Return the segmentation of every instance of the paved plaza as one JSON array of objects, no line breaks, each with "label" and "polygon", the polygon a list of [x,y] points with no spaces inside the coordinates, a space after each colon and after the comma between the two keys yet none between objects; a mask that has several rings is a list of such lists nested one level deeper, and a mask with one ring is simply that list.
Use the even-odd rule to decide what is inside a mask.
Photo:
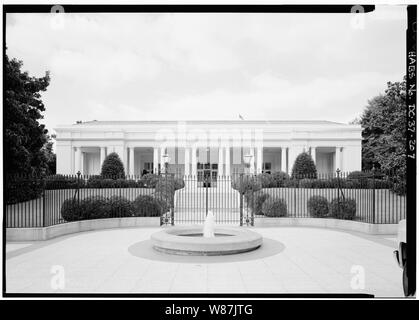
[{"label": "paved plaza", "polygon": [[276,228],[250,228],[264,236],[264,245],[256,251],[237,255],[216,257],[195,257],[166,255],[154,251],[149,243],[150,235],[162,228],[112,229],[74,234],[45,241],[22,243],[11,242],[6,245],[6,289],[8,293],[141,293],[367,293],[382,297],[403,297],[401,277],[403,272],[395,263],[391,252],[397,247],[395,236],[375,236],[318,228],[298,227],[280,227]]}]

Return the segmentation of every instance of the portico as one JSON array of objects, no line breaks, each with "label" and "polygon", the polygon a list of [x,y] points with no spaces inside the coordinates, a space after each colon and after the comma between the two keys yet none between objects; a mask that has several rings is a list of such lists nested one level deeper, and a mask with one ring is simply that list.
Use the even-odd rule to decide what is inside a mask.
[{"label": "portico", "polygon": [[57,173],[66,174],[74,174],[79,171],[86,175],[98,174],[105,157],[112,152],[116,152],[124,164],[126,173],[130,175],[139,175],[152,172],[160,172],[165,169],[163,155],[167,154],[169,159],[169,171],[178,175],[193,175],[228,176],[244,171],[244,156],[248,155],[250,159],[250,170],[254,173],[283,171],[290,173],[296,157],[302,152],[308,152],[315,162],[319,173],[331,173],[338,168],[342,171],[353,171],[361,169],[361,128],[357,125],[349,125],[323,121],[192,121],[185,122],[166,121],[94,121],[57,127]]}]

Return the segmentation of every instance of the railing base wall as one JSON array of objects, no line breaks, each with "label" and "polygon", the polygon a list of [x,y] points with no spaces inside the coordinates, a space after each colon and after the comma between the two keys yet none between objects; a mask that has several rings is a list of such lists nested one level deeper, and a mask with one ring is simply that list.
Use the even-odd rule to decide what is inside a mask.
[{"label": "railing base wall", "polygon": [[119,218],[103,219],[87,220],[71,222],[42,228],[43,227],[31,228],[6,228],[6,241],[10,242],[15,241],[38,241],[47,240],[61,236],[81,232],[98,230],[116,228],[145,227],[160,227],[160,217],[137,217],[135,218]]},{"label": "railing base wall", "polygon": [[375,235],[396,235],[397,233],[398,224],[373,224],[357,221],[345,220],[322,218],[272,218],[262,217],[264,218],[255,217],[255,227],[277,227],[288,226],[301,227],[299,226],[325,228],[339,230],[352,231]]}]

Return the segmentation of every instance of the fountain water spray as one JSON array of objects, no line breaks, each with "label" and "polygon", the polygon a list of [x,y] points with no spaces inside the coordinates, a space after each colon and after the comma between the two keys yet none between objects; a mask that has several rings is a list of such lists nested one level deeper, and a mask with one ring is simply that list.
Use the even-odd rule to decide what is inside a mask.
[{"label": "fountain water spray", "polygon": [[215,236],[214,232],[215,228],[215,224],[214,215],[212,211],[208,211],[208,213],[205,220],[203,230],[203,236],[206,238],[210,238]]}]

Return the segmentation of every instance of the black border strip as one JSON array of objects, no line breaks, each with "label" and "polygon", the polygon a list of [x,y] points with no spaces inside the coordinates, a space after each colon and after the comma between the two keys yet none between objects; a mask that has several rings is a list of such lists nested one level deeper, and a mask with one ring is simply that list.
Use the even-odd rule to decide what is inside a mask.
[{"label": "black border strip", "polygon": [[417,220],[416,216],[417,212],[416,207],[416,167],[417,163],[416,158],[417,141],[416,137],[417,123],[417,101],[416,97],[417,83],[416,79],[417,71],[417,49],[416,45],[417,37],[417,6],[407,6],[408,21],[406,35],[407,39],[406,44],[406,91],[407,117],[406,144],[407,156],[406,160],[407,204],[406,220],[407,246],[407,272],[409,287],[416,292],[416,226]]},{"label": "black border strip", "polygon": [[[130,12],[189,13],[209,12],[222,13],[344,13],[350,13],[354,5],[77,5],[61,4],[67,13],[126,13]],[[365,294],[248,294],[122,294],[102,294],[30,293],[26,294],[14,293],[6,293],[6,228],[3,214],[3,259],[2,263],[3,267],[2,279],[3,279],[2,293],[4,297],[19,298],[39,298],[44,297],[61,298],[110,298],[114,297],[121,298],[162,297],[171,297],[175,298],[190,297],[196,298],[205,297],[216,297],[223,298],[227,297],[260,298],[360,298],[373,298],[373,295]],[[408,281],[416,281],[416,269],[412,267],[416,265],[416,160],[407,162],[407,182],[408,188],[407,204],[408,210],[407,215],[409,220],[407,234],[409,240],[412,245],[408,246],[408,254],[415,258],[409,260],[411,264],[410,271],[415,274],[411,274]],[[6,13],[47,13],[51,12],[52,5],[3,5],[3,59],[6,52]],[[413,44],[416,54],[416,6],[408,6],[408,25],[412,27],[412,20],[415,24],[414,41],[411,27],[407,31],[407,52]],[[365,13],[374,11],[375,5],[362,5]],[[416,92],[413,100],[416,102]],[[416,85],[416,74],[414,81]],[[3,71],[3,81],[5,76]],[[3,96],[3,106],[5,101]],[[3,213],[5,208],[3,204]]]},{"label": "black border strip", "polygon": [[[191,13],[206,12],[229,13],[319,13],[350,13],[354,6],[360,6],[359,4],[351,5],[226,5],[209,5],[205,4],[197,5],[87,5],[58,4],[64,8],[65,12],[72,13],[117,13],[140,12],[158,12],[162,13],[166,12]],[[47,13],[51,12],[52,5],[4,5],[3,10],[8,13]],[[362,5],[364,12],[370,12],[375,9],[375,5]]]}]

